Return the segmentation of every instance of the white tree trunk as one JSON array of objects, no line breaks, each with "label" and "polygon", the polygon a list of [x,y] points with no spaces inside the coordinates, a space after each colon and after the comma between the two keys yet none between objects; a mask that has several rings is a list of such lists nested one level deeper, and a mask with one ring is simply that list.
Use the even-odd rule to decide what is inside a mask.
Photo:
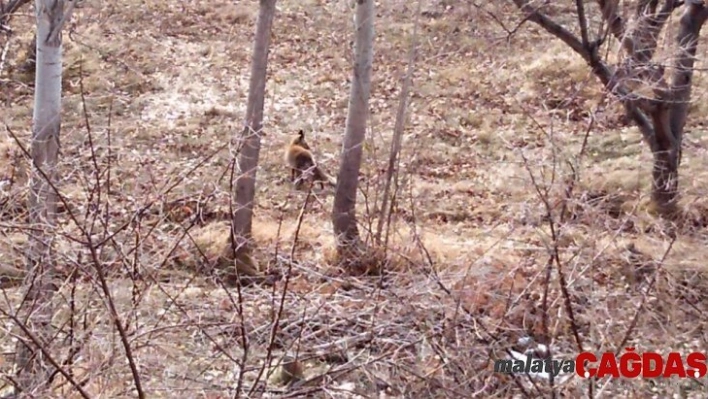
[{"label": "white tree trunk", "polygon": [[246,115],[246,125],[240,137],[243,143],[238,162],[240,173],[236,182],[235,197],[236,209],[234,213],[232,235],[233,241],[236,272],[251,275],[256,272],[255,262],[250,256],[251,248],[253,207],[255,199],[255,187],[260,148],[260,139],[264,110],[264,102],[267,72],[267,66],[271,29],[274,17],[276,0],[261,0],[254,44],[248,101]]},{"label": "white tree trunk", "polygon": [[[34,165],[31,175],[31,191],[29,199],[30,228],[27,252],[26,299],[21,310],[20,321],[25,323],[29,330],[42,341],[41,346],[48,352],[52,335],[51,327],[52,310],[52,297],[56,289],[53,279],[55,265],[52,250],[52,242],[56,220],[56,209],[57,195],[52,186],[56,187],[61,119],[62,59],[62,44],[60,32],[64,17],[64,0],[36,0],[37,40],[35,90],[31,151]],[[46,382],[52,371],[44,355],[26,334],[20,334],[21,339],[17,347],[17,360],[20,389],[26,392],[34,390]]]},{"label": "white tree trunk", "polygon": [[365,138],[369,109],[369,100],[371,88],[371,75],[373,59],[374,22],[375,15],[374,8],[374,0],[357,0],[355,21],[356,25],[355,52],[355,60],[349,100],[346,127],[343,143],[332,214],[333,227],[340,255],[346,255],[352,247],[359,244],[359,236],[355,209],[359,175],[363,150],[362,145]]}]

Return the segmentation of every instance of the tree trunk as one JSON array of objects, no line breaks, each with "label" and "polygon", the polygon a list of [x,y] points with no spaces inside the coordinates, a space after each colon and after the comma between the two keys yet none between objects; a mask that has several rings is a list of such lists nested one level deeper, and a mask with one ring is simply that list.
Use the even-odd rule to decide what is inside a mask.
[{"label": "tree trunk", "polygon": [[669,216],[674,215],[678,199],[678,183],[679,175],[678,170],[681,160],[681,151],[683,134],[689,110],[696,51],[701,29],[708,17],[708,9],[704,7],[703,2],[691,1],[681,17],[679,29],[676,40],[678,47],[673,67],[673,74],[669,88],[660,92],[656,99],[660,102],[652,114],[654,128],[655,146],[652,150],[654,156],[652,194],[652,199],[660,213]]},{"label": "tree trunk", "polygon": [[[60,129],[61,125],[62,49],[61,29],[64,17],[64,0],[37,0],[35,5],[37,24],[37,56],[35,80],[35,97],[31,151],[34,165],[31,175],[31,190],[29,202],[30,229],[27,252],[27,274],[25,278],[26,296],[19,313],[19,320],[25,323],[28,329],[42,341],[41,346],[48,350],[53,336],[51,324],[53,313],[52,298],[57,288],[53,282],[55,263],[52,251],[53,231],[56,225],[56,212],[57,194],[52,186],[56,187]],[[19,391],[30,392],[47,383],[52,371],[43,354],[27,335],[21,333],[16,352]]]},{"label": "tree trunk", "polygon": [[235,195],[237,208],[234,213],[232,231],[232,241],[237,273],[253,274],[257,269],[255,262],[251,257],[252,221],[256,178],[260,149],[260,137],[263,118],[268,56],[272,23],[274,17],[276,0],[261,0],[255,38],[245,127],[241,134],[241,139],[243,143],[238,162],[240,173],[236,183]]},{"label": "tree trunk", "polygon": [[661,215],[671,216],[675,214],[678,197],[678,158],[670,154],[674,151],[667,151],[654,154],[654,158],[652,172],[652,200]]},{"label": "tree trunk", "polygon": [[374,0],[357,0],[356,9],[356,19],[355,60],[348,107],[348,112],[332,213],[332,223],[337,242],[337,249],[340,257],[345,258],[352,255],[351,250],[360,244],[355,207],[359,173],[362,159],[362,145],[365,138],[371,83],[371,75],[373,59],[374,19]]},{"label": "tree trunk", "polygon": [[652,181],[652,201],[661,215],[672,216],[676,210],[676,201],[678,197],[678,188],[679,144],[671,130],[669,117],[669,107],[667,103],[661,103],[657,105],[657,109],[651,113],[654,129],[655,143],[651,146],[653,154]]}]

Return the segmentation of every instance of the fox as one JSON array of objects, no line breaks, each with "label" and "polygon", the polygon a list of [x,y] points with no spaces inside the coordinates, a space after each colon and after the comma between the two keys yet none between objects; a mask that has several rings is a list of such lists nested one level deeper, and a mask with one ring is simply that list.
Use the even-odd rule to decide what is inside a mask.
[{"label": "fox", "polygon": [[311,174],[313,183],[315,182],[319,183],[321,189],[324,189],[326,184],[332,187],[336,186],[335,181],[318,166],[313,156],[312,149],[305,140],[305,134],[304,130],[300,129],[297,135],[290,140],[285,150],[284,157],[286,163],[290,169],[290,180],[295,183],[295,187],[299,189],[303,181],[303,173]]}]

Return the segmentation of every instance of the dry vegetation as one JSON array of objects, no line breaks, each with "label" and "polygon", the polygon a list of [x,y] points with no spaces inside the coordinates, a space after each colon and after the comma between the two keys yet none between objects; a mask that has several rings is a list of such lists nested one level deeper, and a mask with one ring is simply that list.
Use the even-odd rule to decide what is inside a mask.
[{"label": "dry vegetation", "polygon": [[[237,386],[257,397],[500,397],[549,395],[548,383],[494,374],[490,362],[527,335],[550,345],[556,356],[571,356],[578,351],[558,281],[560,267],[568,287],[584,350],[616,350],[622,344],[644,350],[705,351],[708,239],[707,165],[705,43],[701,45],[681,170],[683,220],[671,229],[658,220],[647,205],[651,157],[636,128],[626,125],[619,106],[606,96],[581,59],[534,26],[525,25],[510,38],[487,11],[495,13],[509,29],[520,21],[512,2],[497,2],[482,9],[462,4],[444,13],[438,4],[427,4],[420,20],[420,44],[402,156],[401,184],[390,246],[392,261],[384,277],[345,277],[328,267],[333,241],[329,219],[332,192],[317,192],[298,227],[298,214],[307,194],[291,189],[281,150],[289,135],[305,128],[326,171],[336,172],[351,72],[352,11],[344,1],[280,0],[274,26],[254,226],[258,260],[266,273],[291,276],[271,286],[225,287],[200,271],[219,259],[228,240],[230,165],[235,154],[230,142],[241,127],[245,106],[257,1],[106,1],[88,0],[76,12],[65,41],[62,195],[68,200],[56,245],[62,270],[80,269],[63,284],[55,324],[74,334],[59,336],[62,348],[80,348],[71,370],[92,398],[135,397],[135,386],[86,245],[72,239],[91,226],[93,241],[103,241],[105,231],[120,231],[97,250],[98,261],[108,273],[111,297],[124,324],[146,397],[220,398],[233,396]],[[16,18],[0,89],[5,97],[2,120],[10,129],[0,135],[0,254],[2,267],[22,267],[28,162],[10,132],[26,146],[30,134],[33,79],[19,67],[32,36],[33,10],[24,8]],[[415,20],[415,5],[401,0],[379,3],[373,77],[371,132],[366,144],[360,212],[363,232],[376,223],[368,218],[376,206]],[[704,397],[705,381],[602,381],[595,381],[594,393],[627,397]],[[287,354],[302,359],[306,380],[287,387],[256,376]],[[11,376],[12,321],[2,316],[0,371]],[[588,382],[574,377],[555,389],[573,397],[587,393]],[[4,315],[19,303],[19,289],[7,284],[1,294]],[[80,397],[62,376],[54,380],[54,397]],[[559,252],[558,263],[548,261],[554,247]]]}]

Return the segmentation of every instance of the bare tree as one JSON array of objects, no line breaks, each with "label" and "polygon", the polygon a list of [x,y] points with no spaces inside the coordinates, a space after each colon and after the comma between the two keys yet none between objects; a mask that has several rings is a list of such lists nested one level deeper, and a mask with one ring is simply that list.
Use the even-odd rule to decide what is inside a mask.
[{"label": "bare tree", "polygon": [[[608,91],[617,97],[623,105],[627,116],[636,124],[653,154],[652,199],[661,215],[670,216],[674,214],[678,197],[678,170],[681,158],[681,144],[689,106],[695,57],[700,31],[708,15],[708,11],[702,0],[666,0],[661,3],[657,0],[637,0],[631,3],[635,9],[634,24],[630,24],[619,12],[620,0],[595,0],[598,17],[603,23],[596,37],[591,40],[586,12],[587,1],[575,0],[579,37],[568,28],[555,21],[529,0],[512,0],[528,20],[537,24],[562,41],[583,58]],[[676,48],[670,72],[665,74],[665,67],[654,60],[659,37],[671,14],[678,8],[683,8],[675,40]],[[609,33],[619,41],[626,55],[625,59],[614,65],[601,55],[599,51]],[[640,95],[642,88],[651,88],[651,96]]]},{"label": "bare tree", "polygon": [[[375,237],[378,246],[381,244],[381,236],[385,225],[386,227],[386,234],[383,243],[384,248],[388,247],[389,232],[396,194],[399,188],[398,181],[399,155],[401,151],[403,134],[408,105],[410,88],[411,88],[415,61],[418,49],[418,28],[419,28],[422,5],[422,1],[418,1],[415,18],[407,68],[400,94],[394,127],[392,140],[389,152],[389,161],[387,166],[381,207]],[[394,191],[393,198],[389,201],[389,196],[391,192],[392,181],[393,181]]]},{"label": "bare tree", "polygon": [[365,137],[371,86],[371,75],[373,58],[374,20],[374,0],[356,0],[356,35],[354,47],[355,59],[348,108],[348,112],[332,213],[332,222],[337,241],[337,249],[339,257],[344,260],[358,255],[361,242],[358,230],[355,206],[363,148],[362,147]]},{"label": "bare tree", "polygon": [[46,360],[53,334],[51,324],[53,315],[52,298],[56,290],[54,281],[55,261],[52,251],[52,241],[56,224],[57,194],[56,189],[61,121],[62,57],[62,44],[61,29],[70,16],[75,3],[62,0],[36,0],[35,7],[37,26],[37,58],[35,80],[35,96],[31,150],[33,165],[31,176],[31,188],[29,203],[30,230],[27,251],[27,273],[25,279],[25,299],[19,311],[19,320],[23,323],[16,351],[16,361],[18,368],[18,391],[30,392],[47,383],[52,373],[52,365]]},{"label": "bare tree", "polygon": [[255,36],[245,128],[241,133],[243,143],[238,162],[240,173],[237,179],[235,193],[237,207],[233,215],[232,232],[232,248],[237,275],[257,275],[257,266],[251,255],[252,225],[256,177],[261,143],[260,138],[263,118],[268,56],[272,23],[275,12],[275,0],[261,0]]}]

